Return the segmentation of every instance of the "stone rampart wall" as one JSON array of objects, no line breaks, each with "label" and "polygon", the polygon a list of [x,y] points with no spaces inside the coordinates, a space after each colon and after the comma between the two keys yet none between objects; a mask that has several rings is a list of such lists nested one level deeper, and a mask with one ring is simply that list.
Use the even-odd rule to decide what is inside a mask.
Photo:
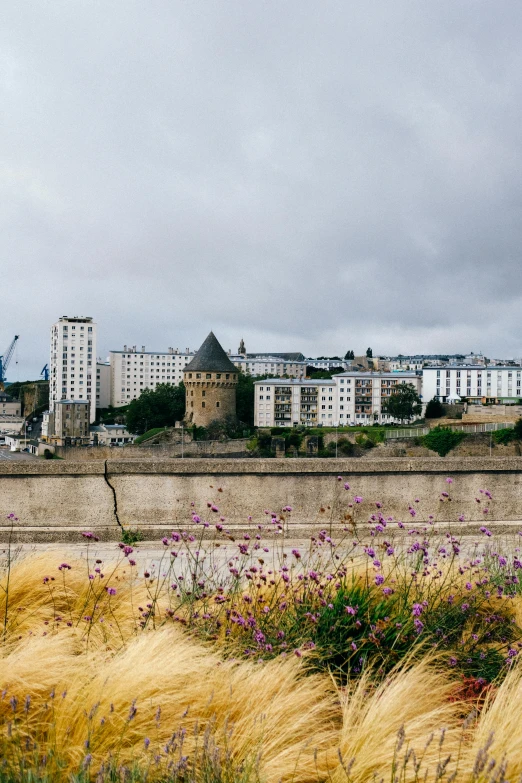
[{"label": "stone rampart wall", "polygon": [[[329,527],[339,530],[345,515],[354,513],[349,507],[355,495],[363,497],[362,505],[355,505],[355,523],[365,528],[368,516],[376,511],[375,502],[382,502],[385,515],[412,521],[407,511],[410,503],[417,509],[419,525],[431,514],[443,522],[455,523],[460,513],[475,530],[484,522],[483,505],[476,502],[480,489],[490,489],[494,498],[488,518],[507,523],[522,518],[522,457],[502,459],[476,458],[464,459],[397,459],[364,461],[346,459],[260,460],[115,460],[84,462],[54,461],[0,462],[0,542],[8,541],[12,525],[12,541],[56,541],[79,540],[81,530],[95,530],[102,538],[118,540],[121,534],[118,522],[126,527],[143,529],[145,539],[159,538],[174,525],[189,524],[191,509],[215,523],[218,515],[209,511],[207,503],[215,503],[231,527],[250,528],[266,520],[265,510],[278,512],[286,505],[292,506],[289,534],[297,538],[315,529]],[[442,491],[451,492],[451,502],[439,502]],[[12,511],[20,520],[11,524],[6,518]],[[451,486],[444,481],[447,476],[454,477]],[[350,491],[344,489],[345,480],[350,484]]]}]

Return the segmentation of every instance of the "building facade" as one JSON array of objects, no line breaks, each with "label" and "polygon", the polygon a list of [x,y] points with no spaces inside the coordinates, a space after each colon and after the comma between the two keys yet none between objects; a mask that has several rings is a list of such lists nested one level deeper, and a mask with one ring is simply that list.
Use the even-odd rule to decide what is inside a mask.
[{"label": "building facade", "polygon": [[60,400],[55,402],[55,408],[53,414],[53,433],[49,439],[57,445],[85,445],[89,443],[90,439],[89,423],[90,419],[91,402],[80,400]]},{"label": "building facade", "polygon": [[106,409],[111,403],[111,376],[110,363],[98,360],[96,364],[96,409]]},{"label": "building facade", "polygon": [[211,331],[192,360],[186,366],[183,378],[186,389],[186,412],[185,416],[187,424],[206,427],[212,422],[225,420],[236,417],[236,390],[238,379],[238,371]]},{"label": "building facade", "polygon": [[90,421],[94,422],[96,414],[96,404],[95,389],[96,325],[91,317],[71,317],[63,316],[51,328],[50,372],[49,403],[50,412],[55,413],[57,401],[68,400],[88,401],[90,408]]},{"label": "building facade", "polygon": [[501,403],[519,402],[522,397],[522,367],[491,365],[486,366],[476,365],[463,365],[442,368],[438,367],[424,367],[423,372],[423,399],[427,401],[436,398],[442,402],[456,401],[460,399],[465,399],[472,404],[489,403]]},{"label": "building facade", "polygon": [[245,374],[255,377],[263,375],[269,375],[277,377],[305,378],[306,374],[307,361],[286,360],[278,356],[256,356],[250,355],[246,357],[237,355],[229,357],[233,364]]},{"label": "building facade", "polygon": [[400,384],[411,384],[420,396],[422,379],[416,373],[384,373],[346,372],[335,376],[330,380],[318,380],[314,381],[298,379],[285,380],[274,378],[255,382],[255,404],[254,421],[256,426],[344,426],[352,424],[395,423],[394,419],[382,410],[383,401],[391,395]]},{"label": "building facade", "polygon": [[5,392],[0,390],[0,417],[4,418],[7,417],[12,417],[21,418],[21,402],[13,399],[6,394]]},{"label": "building facade", "polygon": [[182,381],[185,368],[194,357],[194,352],[187,349],[183,353],[173,348],[168,348],[167,352],[161,353],[146,351],[144,345],[139,352],[136,346],[129,347],[125,345],[122,351],[111,350],[109,355],[110,373],[110,404],[115,407],[126,405],[133,399],[137,399],[146,388],[155,389],[158,384],[178,385]]}]

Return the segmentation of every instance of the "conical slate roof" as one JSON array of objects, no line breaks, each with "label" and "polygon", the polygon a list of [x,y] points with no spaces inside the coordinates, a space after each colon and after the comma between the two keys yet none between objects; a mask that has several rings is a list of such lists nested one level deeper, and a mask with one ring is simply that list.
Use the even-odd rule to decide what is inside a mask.
[{"label": "conical slate roof", "polygon": [[192,371],[207,372],[237,372],[237,368],[232,363],[212,331],[211,331],[192,360],[184,367],[184,372]]}]

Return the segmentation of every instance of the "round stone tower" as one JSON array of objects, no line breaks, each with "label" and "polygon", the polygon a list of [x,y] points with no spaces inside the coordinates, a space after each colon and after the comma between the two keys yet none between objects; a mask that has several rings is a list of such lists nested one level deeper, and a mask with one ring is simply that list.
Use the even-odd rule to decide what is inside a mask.
[{"label": "round stone tower", "polygon": [[192,360],[184,369],[184,382],[186,389],[186,409],[185,420],[189,424],[206,427],[212,422],[236,417],[236,388],[238,380],[238,370],[232,363],[213,333],[211,331]]}]

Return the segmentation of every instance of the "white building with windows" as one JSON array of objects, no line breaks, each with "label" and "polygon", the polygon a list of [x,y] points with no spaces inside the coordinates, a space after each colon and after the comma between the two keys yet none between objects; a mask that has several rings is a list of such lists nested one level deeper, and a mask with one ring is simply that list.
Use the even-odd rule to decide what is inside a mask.
[{"label": "white building with windows", "polygon": [[122,351],[110,351],[109,358],[110,370],[111,406],[118,407],[128,404],[132,400],[138,398],[145,389],[155,389],[159,384],[178,385],[183,379],[184,368],[194,356],[194,352],[187,349],[183,353],[171,347],[165,352],[160,354],[146,350],[144,345],[139,352],[136,346],[129,347],[125,345]]},{"label": "white building with windows", "polygon": [[486,366],[476,365],[461,365],[443,368],[437,367],[424,367],[423,372],[423,398],[425,402],[435,398],[443,402],[457,401],[463,399],[473,404],[488,403],[510,403],[519,402],[522,395],[522,367],[491,365]]},{"label": "white building with windows", "polygon": [[306,375],[307,362],[299,360],[286,359],[281,356],[271,356],[267,355],[257,356],[250,355],[246,356],[234,355],[229,357],[233,364],[244,373],[254,377],[262,375],[285,376],[296,378],[304,378]]},{"label": "white building with windows", "polygon": [[90,401],[90,421],[94,422],[96,414],[95,382],[96,346],[96,325],[91,317],[72,317],[62,316],[51,328],[50,371],[49,404],[50,412],[55,413],[56,403],[61,400]]},{"label": "white building with windows", "polygon": [[382,403],[401,384],[412,384],[420,396],[422,379],[418,374],[411,372],[394,373],[376,372],[347,372],[335,376],[330,380],[283,379],[275,378],[255,382],[255,403],[254,422],[256,426],[343,426],[354,424],[393,423],[395,419],[382,411]]}]

